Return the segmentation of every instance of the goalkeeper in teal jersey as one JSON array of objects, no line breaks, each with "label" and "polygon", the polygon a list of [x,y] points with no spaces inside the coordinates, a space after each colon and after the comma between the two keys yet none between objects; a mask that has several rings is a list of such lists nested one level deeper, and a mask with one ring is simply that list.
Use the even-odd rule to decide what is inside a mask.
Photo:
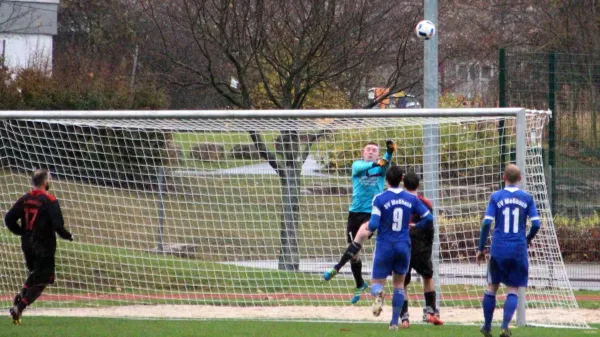
[{"label": "goalkeeper in teal jersey", "polygon": [[362,263],[360,259],[359,252],[367,238],[363,237],[357,238],[357,234],[362,226],[367,226],[371,216],[373,198],[378,194],[384,192],[385,179],[386,171],[390,164],[393,152],[396,150],[396,144],[389,139],[386,143],[386,151],[382,159],[379,159],[379,146],[373,142],[366,144],[362,152],[363,159],[355,161],[352,166],[352,182],[353,186],[352,203],[349,209],[349,214],[347,222],[346,238],[349,245],[339,261],[335,266],[324,273],[324,279],[327,281],[331,280],[348,261],[350,261],[351,270],[356,282],[356,289],[350,303],[357,303],[361,295],[369,285],[362,279]]}]

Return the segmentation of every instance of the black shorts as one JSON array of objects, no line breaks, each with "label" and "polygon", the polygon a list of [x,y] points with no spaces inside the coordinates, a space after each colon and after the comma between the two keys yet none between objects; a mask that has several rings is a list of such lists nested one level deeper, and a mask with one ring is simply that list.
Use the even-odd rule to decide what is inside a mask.
[{"label": "black shorts", "polygon": [[346,235],[348,243],[352,243],[361,226],[366,222],[369,222],[372,213],[354,212],[349,212]]},{"label": "black shorts", "polygon": [[24,254],[27,268],[30,273],[31,273],[28,279],[32,285],[42,285],[51,284],[54,282],[55,262],[55,258],[53,255],[49,256],[45,256],[34,254],[28,251],[24,250]]},{"label": "black shorts", "polygon": [[411,257],[409,268],[405,278],[405,286],[409,284],[411,280],[411,272],[413,269],[422,277],[426,279],[433,277],[433,267],[431,257],[431,253],[424,252],[420,254],[416,251]]}]

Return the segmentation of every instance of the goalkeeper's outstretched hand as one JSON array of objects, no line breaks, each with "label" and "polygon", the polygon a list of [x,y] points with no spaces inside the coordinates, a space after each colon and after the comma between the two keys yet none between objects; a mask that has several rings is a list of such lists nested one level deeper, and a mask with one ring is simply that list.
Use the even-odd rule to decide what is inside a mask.
[{"label": "goalkeeper's outstretched hand", "polygon": [[388,153],[391,154],[396,151],[396,146],[395,142],[391,140],[387,140],[386,143],[386,148]]}]

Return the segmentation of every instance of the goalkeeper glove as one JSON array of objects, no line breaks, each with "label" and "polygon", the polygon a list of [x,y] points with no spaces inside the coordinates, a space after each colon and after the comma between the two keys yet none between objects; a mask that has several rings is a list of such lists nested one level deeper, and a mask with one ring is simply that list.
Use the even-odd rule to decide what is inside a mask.
[{"label": "goalkeeper glove", "polygon": [[387,153],[392,154],[396,149],[396,144],[391,140],[387,140],[386,143]]},{"label": "goalkeeper glove", "polygon": [[386,165],[387,163],[387,161],[383,159],[378,159],[377,161],[373,162],[372,166],[375,167],[381,167]]}]

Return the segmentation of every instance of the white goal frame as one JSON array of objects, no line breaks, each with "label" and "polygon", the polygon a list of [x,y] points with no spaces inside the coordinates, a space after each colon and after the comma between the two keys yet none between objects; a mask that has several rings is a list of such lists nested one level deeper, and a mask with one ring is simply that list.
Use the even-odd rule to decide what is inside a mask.
[{"label": "white goal frame", "polygon": [[[166,119],[228,119],[243,118],[262,119],[285,118],[293,119],[316,118],[370,118],[427,117],[432,118],[455,117],[499,117],[515,118],[516,136],[516,163],[522,171],[522,178],[519,184],[521,189],[527,190],[526,156],[527,152],[527,123],[526,116],[527,110],[523,108],[461,108],[459,109],[397,109],[375,110],[206,110],[191,111],[187,110],[131,111],[120,110],[110,111],[0,111],[0,120],[10,120],[14,119],[27,120],[71,120]],[[437,222],[438,216],[437,197],[439,183],[438,175],[434,173],[439,171],[439,150],[438,137],[439,133],[438,124],[425,124],[423,131],[423,162],[424,192],[426,197],[433,202],[434,218]],[[526,311],[525,288],[519,288],[519,302],[517,314],[517,325],[526,326]],[[440,243],[439,238],[439,226],[436,222],[433,254],[434,272],[434,279],[438,280]],[[439,282],[436,282],[438,301],[440,293]]]}]

